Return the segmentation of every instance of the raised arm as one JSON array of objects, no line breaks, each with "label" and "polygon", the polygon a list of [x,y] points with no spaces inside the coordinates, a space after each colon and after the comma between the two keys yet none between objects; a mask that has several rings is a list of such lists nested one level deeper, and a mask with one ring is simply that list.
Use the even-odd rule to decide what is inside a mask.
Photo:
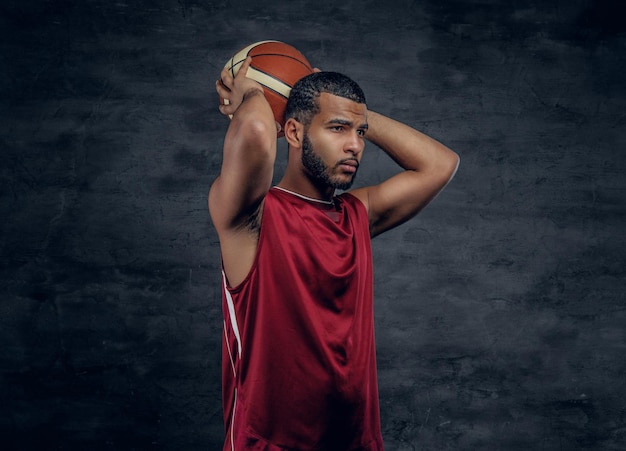
[{"label": "raised arm", "polygon": [[258,223],[262,202],[271,185],[276,154],[277,130],[272,111],[263,93],[263,89],[257,82],[245,77],[251,61],[248,57],[234,79],[225,68],[216,84],[217,93],[229,104],[220,106],[221,114],[232,116],[224,141],[221,171],[211,187],[208,198],[208,204],[212,220],[219,236],[224,266],[231,283],[236,284],[247,272],[254,256],[258,235]]},{"label": "raised arm", "polygon": [[216,88],[220,96],[228,101],[228,105],[221,105],[220,110],[224,115],[233,115],[224,140],[221,171],[211,187],[209,195],[209,207],[212,219],[218,231],[238,228],[247,223],[257,210],[271,184],[276,153],[276,127],[271,109],[263,93],[263,89],[257,82],[245,77],[250,62],[249,58],[242,66],[234,79],[225,68],[216,84]]},{"label": "raised arm", "polygon": [[457,154],[439,142],[406,125],[370,110],[368,114],[368,130],[365,137],[388,154],[404,171],[377,185],[357,189],[352,192],[362,200],[369,212],[371,235],[375,236],[406,221],[415,215],[429,203],[446,185],[454,175],[459,163],[459,158]]}]

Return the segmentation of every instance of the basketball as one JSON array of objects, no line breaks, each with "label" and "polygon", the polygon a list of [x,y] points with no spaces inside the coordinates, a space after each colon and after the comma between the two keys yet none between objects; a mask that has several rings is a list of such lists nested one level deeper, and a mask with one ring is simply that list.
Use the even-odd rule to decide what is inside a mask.
[{"label": "basketball", "polygon": [[[304,55],[291,45],[278,41],[269,40],[257,42],[249,45],[238,51],[225,65],[234,78],[247,56],[251,57],[252,61],[246,76],[258,82],[263,87],[265,96],[274,114],[275,121],[281,125],[279,136],[283,135],[282,130],[284,126],[284,113],[288,97],[294,84],[303,77],[313,72],[311,65]],[[220,99],[221,103],[226,103],[225,99]]]}]

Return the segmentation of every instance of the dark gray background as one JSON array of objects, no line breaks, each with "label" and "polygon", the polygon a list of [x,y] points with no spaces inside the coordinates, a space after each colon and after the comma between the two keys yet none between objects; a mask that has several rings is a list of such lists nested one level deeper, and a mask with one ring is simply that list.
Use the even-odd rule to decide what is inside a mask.
[{"label": "dark gray background", "polygon": [[[206,193],[219,168],[227,120],[218,114],[214,82],[229,55],[250,42],[276,38],[296,46],[319,68],[345,72],[364,86],[370,108],[397,118],[441,140],[461,155],[461,169],[449,187],[419,217],[375,240],[377,335],[383,432],[388,450],[626,450],[626,378],[625,227],[626,29],[621,1],[549,0],[297,1],[157,1],[53,0],[47,1],[3,1],[0,7],[0,143],[1,153],[0,232],[0,448],[26,450],[215,450],[221,447],[220,337],[221,329],[219,251],[206,206]],[[357,183],[374,183],[397,169],[382,152],[370,144]],[[281,140],[278,174],[284,166],[284,144]]]}]

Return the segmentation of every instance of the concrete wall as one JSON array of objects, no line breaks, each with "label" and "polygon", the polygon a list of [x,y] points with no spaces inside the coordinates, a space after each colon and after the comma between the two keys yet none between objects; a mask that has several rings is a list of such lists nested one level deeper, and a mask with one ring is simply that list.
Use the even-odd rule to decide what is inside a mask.
[{"label": "concrete wall", "polygon": [[[0,448],[24,450],[215,450],[221,447],[220,336],[221,328],[219,250],[206,208],[206,193],[219,168],[226,121],[218,112],[213,83],[227,58],[241,46],[262,39],[279,39],[297,46],[319,68],[345,72],[364,86],[370,108],[402,120],[446,143],[461,155],[461,169],[449,187],[419,217],[375,240],[377,333],[382,419],[387,450],[605,450],[626,448],[626,309],[625,294],[626,32],[621,1],[533,0],[314,1],[172,0],[140,1],[12,1],[0,5],[0,216]],[[397,169],[381,151],[369,145],[357,183],[375,183]]]}]

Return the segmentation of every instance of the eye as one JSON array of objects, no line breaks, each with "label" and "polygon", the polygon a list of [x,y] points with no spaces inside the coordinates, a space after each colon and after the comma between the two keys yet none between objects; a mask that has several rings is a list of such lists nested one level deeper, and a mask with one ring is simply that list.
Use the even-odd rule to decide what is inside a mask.
[{"label": "eye", "polygon": [[360,130],[357,130],[357,134],[361,137],[364,137],[365,135],[366,130],[362,129],[358,129]]}]

